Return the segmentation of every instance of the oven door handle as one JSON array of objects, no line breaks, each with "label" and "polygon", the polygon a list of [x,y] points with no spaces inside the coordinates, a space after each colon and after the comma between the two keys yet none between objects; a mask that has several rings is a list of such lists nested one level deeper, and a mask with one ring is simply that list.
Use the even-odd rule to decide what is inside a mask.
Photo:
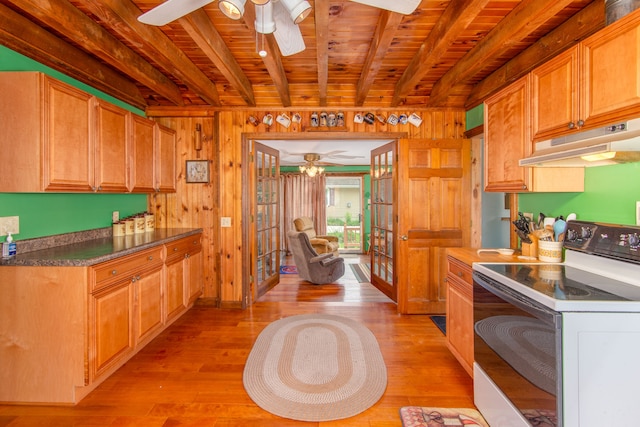
[{"label": "oven door handle", "polygon": [[508,286],[492,279],[474,270],[473,277],[474,282],[488,291],[529,313],[535,317],[557,328],[561,328],[561,314],[550,309],[542,305],[514,290]]}]

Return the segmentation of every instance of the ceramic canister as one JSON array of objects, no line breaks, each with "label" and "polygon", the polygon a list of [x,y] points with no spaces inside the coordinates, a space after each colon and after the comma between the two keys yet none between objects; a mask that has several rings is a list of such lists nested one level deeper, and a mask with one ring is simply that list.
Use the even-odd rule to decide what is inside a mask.
[{"label": "ceramic canister", "polygon": [[155,228],[155,217],[154,215],[150,213],[146,213],[144,217],[145,221],[145,231],[153,231]]},{"label": "ceramic canister", "polygon": [[146,223],[144,215],[139,215],[134,218],[134,226],[135,232],[136,234],[145,232]]}]

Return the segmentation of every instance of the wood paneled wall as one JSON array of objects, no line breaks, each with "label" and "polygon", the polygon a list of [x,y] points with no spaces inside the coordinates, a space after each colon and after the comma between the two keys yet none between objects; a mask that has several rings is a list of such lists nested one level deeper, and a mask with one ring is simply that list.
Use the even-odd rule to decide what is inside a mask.
[{"label": "wood paneled wall", "polygon": [[[159,122],[177,130],[178,181],[176,194],[157,194],[149,197],[149,206],[158,216],[158,227],[201,227],[204,231],[205,278],[204,297],[216,300],[221,306],[242,308],[243,304],[243,228],[242,183],[243,169],[243,142],[255,137],[265,139],[321,139],[336,136],[346,139],[371,138],[373,134],[380,134],[381,138],[391,135],[396,137],[436,139],[441,138],[464,138],[465,122],[465,112],[461,109],[400,110],[371,110],[375,114],[380,114],[384,116],[417,113],[423,120],[419,127],[409,124],[393,126],[376,121],[373,125],[353,123],[355,113],[367,113],[361,108],[325,109],[304,107],[299,109],[277,110],[249,110],[211,111],[204,109],[188,109],[171,113],[172,117],[156,117]],[[213,138],[204,142],[200,157],[211,161],[211,184],[186,184],[185,179],[185,160],[197,159],[193,143],[193,136],[197,122],[201,124],[205,135]],[[345,127],[341,129],[334,128],[330,131],[309,127],[311,111],[343,111],[345,116]],[[291,118],[296,112],[302,116],[301,123],[292,123],[288,129],[275,122],[275,117],[284,111]],[[262,123],[262,118],[269,113],[274,116],[274,123],[269,127]],[[230,217],[232,226],[228,228],[220,228],[220,217]],[[252,125],[248,119],[252,115],[261,121],[258,126]]]}]

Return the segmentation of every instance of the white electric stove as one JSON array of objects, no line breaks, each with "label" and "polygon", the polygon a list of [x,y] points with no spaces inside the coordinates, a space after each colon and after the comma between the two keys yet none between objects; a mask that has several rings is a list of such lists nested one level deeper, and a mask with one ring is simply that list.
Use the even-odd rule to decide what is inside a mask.
[{"label": "white electric stove", "polygon": [[565,244],[565,263],[502,264],[474,263],[474,308],[475,340],[474,391],[476,404],[492,427],[543,426],[573,426],[633,425],[640,388],[640,365],[636,361],[640,352],[640,228],[583,221],[569,221]]}]

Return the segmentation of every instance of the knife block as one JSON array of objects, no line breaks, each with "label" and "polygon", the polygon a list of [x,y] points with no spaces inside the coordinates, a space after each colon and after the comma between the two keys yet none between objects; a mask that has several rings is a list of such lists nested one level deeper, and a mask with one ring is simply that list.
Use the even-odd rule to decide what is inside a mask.
[{"label": "knife block", "polygon": [[523,256],[528,256],[532,257],[537,258],[538,254],[538,241],[533,239],[532,243],[524,243],[524,241],[521,245],[521,251]]}]

